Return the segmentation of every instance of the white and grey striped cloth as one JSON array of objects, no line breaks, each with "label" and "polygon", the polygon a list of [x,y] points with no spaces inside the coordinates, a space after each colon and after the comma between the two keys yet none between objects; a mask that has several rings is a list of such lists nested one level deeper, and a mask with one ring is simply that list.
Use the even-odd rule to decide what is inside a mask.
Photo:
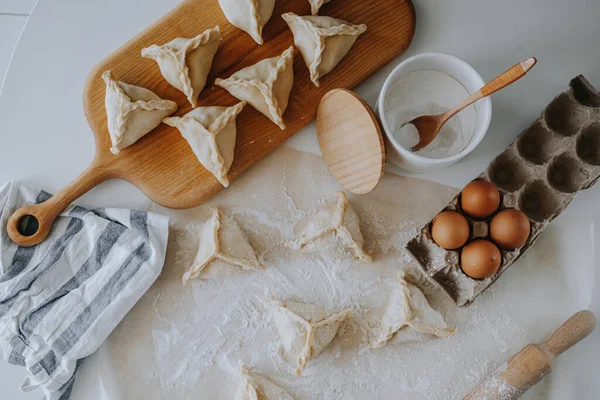
[{"label": "white and grey striped cloth", "polygon": [[6,224],[13,211],[24,205],[43,202],[51,196],[46,192],[34,189],[19,182],[7,183],[0,191],[0,356],[9,363],[24,366],[30,372],[21,388],[26,391],[41,387],[49,399],[69,399],[76,375],[86,357],[95,352],[111,332],[158,277],[164,262],[168,236],[168,218],[142,211],[115,209],[90,210],[71,205],[61,213],[47,239],[37,246],[26,248],[15,245],[6,234]]}]

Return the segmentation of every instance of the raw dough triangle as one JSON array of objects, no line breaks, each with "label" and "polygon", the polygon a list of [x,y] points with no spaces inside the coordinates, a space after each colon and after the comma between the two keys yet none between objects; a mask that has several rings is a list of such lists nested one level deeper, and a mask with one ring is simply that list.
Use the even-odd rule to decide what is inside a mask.
[{"label": "raw dough triangle", "polygon": [[112,79],[110,70],[101,75],[106,84],[105,108],[106,106],[108,128],[112,144],[111,150],[113,154],[117,154],[123,149],[131,145],[158,126],[164,118],[174,113],[177,109],[177,103],[167,100],[163,100],[150,90]]},{"label": "raw dough triangle", "polygon": [[216,177],[223,186],[228,187],[229,183],[227,174],[233,162],[236,139],[236,117],[242,110],[246,103],[241,102],[231,107],[202,107],[194,109],[182,117],[172,117],[164,119],[164,123],[177,128],[188,142],[194,153],[202,165]]},{"label": "raw dough triangle", "polygon": [[325,4],[330,2],[332,0],[309,0],[309,2],[311,6],[311,11],[312,15],[318,15],[318,13],[321,7]]},{"label": "raw dough triangle", "polygon": [[253,249],[246,238],[236,221],[224,215],[218,209],[212,209],[212,215],[210,219],[204,223],[199,234],[199,248],[195,260],[189,270],[183,276],[183,283],[187,284],[190,279],[197,278],[212,262],[221,261],[229,265],[237,266],[245,270],[262,270],[263,268],[258,261]]},{"label": "raw dough triangle", "polygon": [[274,10],[275,0],[219,0],[219,4],[225,16],[231,24],[246,32],[261,46],[264,42],[262,35],[263,28],[271,17]]},{"label": "raw dough triangle", "polygon": [[213,29],[209,29],[192,39],[177,38],[162,46],[154,45],[142,50],[141,56],[156,61],[164,78],[173,86],[185,94],[193,108],[197,106],[198,96],[205,86],[207,78],[211,68],[214,56],[221,40],[219,28],[218,26]]},{"label": "raw dough triangle", "polygon": [[281,355],[291,366],[296,367],[296,374],[300,376],[308,361],[316,357],[326,348],[336,335],[341,323],[353,313],[348,309],[327,317],[324,307],[290,301],[284,303],[272,298],[267,301],[271,308],[275,325],[279,333],[281,342]]},{"label": "raw dough triangle", "polygon": [[244,364],[240,368],[240,373],[242,378],[237,390],[235,400],[294,400],[292,396],[283,389],[269,380],[259,375],[252,373]]},{"label": "raw dough triangle", "polygon": [[354,258],[366,263],[370,263],[372,259],[363,249],[364,239],[360,230],[359,221],[358,216],[348,201],[346,195],[341,191],[336,193],[336,202],[332,204],[328,204],[321,209],[310,222],[306,225],[297,238],[286,243],[287,247],[307,252],[312,252],[319,251],[318,239],[327,235],[331,234],[338,239],[344,247],[350,250]]},{"label": "raw dough triangle", "polygon": [[[397,286],[394,287],[388,305],[381,322],[381,332],[376,340],[370,344],[370,348],[380,348],[386,345],[392,338],[396,334],[401,341],[410,341],[413,336],[411,330],[423,334],[428,338],[435,337],[444,338],[454,334],[455,330],[448,327],[442,315],[433,309],[431,307],[422,292],[416,287],[406,282],[404,271],[399,271],[397,277]],[[407,337],[402,340],[403,333],[408,333]]]},{"label": "raw dough triangle", "polygon": [[293,68],[293,58],[294,50],[291,46],[281,56],[265,59],[251,66],[245,68],[235,73],[229,79],[216,79],[215,84],[228,90],[234,97],[247,102],[278,125],[282,130],[286,128],[282,116],[287,107],[294,79]]},{"label": "raw dough triangle", "polygon": [[300,51],[310,72],[311,79],[318,88],[320,78],[331,72],[351,49],[359,35],[366,31],[366,25],[354,25],[339,19],[322,16],[299,16],[293,13],[286,13],[281,16],[288,24],[293,34],[295,45]]}]

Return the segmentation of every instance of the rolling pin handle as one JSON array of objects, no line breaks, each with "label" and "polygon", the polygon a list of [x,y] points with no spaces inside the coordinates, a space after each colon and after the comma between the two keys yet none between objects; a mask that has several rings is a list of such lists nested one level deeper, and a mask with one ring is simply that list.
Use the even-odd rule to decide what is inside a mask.
[{"label": "rolling pin handle", "polygon": [[95,186],[111,177],[109,170],[94,163],[76,179],[45,202],[33,205],[29,205],[18,209],[12,214],[7,223],[7,232],[12,241],[19,246],[30,247],[38,244],[45,240],[49,233],[55,220],[58,216],[66,207],[91,189]]},{"label": "rolling pin handle", "polygon": [[555,357],[561,354],[586,337],[593,331],[597,324],[597,320],[593,312],[588,310],[584,310],[576,313],[566,321],[549,337],[541,344],[543,348]]}]

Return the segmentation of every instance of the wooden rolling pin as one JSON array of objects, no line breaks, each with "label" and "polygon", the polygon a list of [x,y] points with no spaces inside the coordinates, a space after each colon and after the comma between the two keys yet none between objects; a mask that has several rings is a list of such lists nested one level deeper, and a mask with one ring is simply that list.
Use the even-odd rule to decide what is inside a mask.
[{"label": "wooden rolling pin", "polygon": [[473,391],[462,399],[464,400],[512,400],[518,398],[550,372],[554,361],[556,357],[586,337],[593,331],[597,324],[596,318],[591,311],[585,310],[576,313],[564,323],[549,337],[542,344],[529,344],[497,370]]}]

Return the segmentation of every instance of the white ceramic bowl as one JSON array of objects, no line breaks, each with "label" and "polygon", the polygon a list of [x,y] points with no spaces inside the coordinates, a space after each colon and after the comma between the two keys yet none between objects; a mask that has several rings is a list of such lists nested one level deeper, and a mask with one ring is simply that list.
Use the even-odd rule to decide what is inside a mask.
[{"label": "white ceramic bowl", "polygon": [[393,136],[393,132],[387,125],[386,117],[384,113],[386,93],[392,84],[399,78],[408,73],[420,70],[433,70],[445,73],[456,79],[469,93],[477,92],[485,83],[479,74],[466,62],[454,56],[438,53],[423,53],[409,58],[397,66],[386,80],[378,98],[376,110],[381,122],[384,132],[388,160],[400,167],[413,172],[422,172],[433,169],[438,169],[451,165],[471,152],[481,141],[487,132],[491,118],[491,102],[488,96],[474,103],[476,120],[473,137],[466,147],[458,154],[444,158],[428,158],[414,153],[401,146]]}]

